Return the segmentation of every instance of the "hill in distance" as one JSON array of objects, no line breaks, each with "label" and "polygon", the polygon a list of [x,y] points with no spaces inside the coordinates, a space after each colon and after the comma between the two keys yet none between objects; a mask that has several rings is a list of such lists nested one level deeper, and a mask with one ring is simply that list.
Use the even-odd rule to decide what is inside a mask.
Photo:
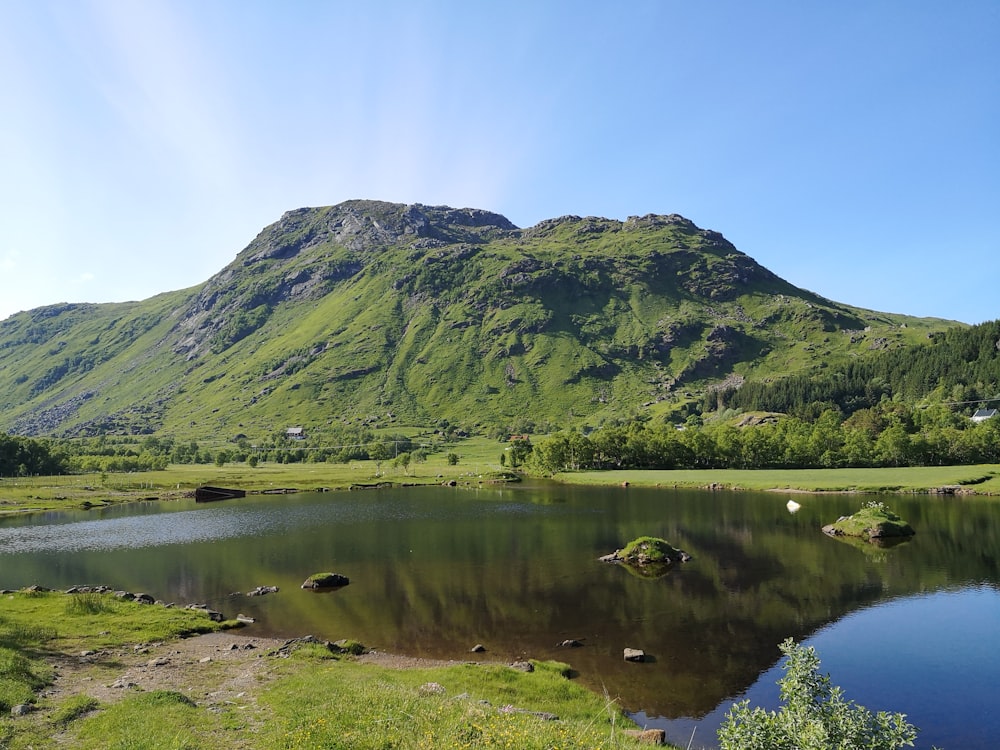
[{"label": "hill in distance", "polygon": [[269,436],[295,424],[314,430],[339,425],[377,427],[450,424],[472,433],[601,424],[638,415],[680,419],[706,389],[803,372],[882,350],[921,343],[955,322],[875,312],[833,302],[783,281],[723,238],[678,215],[650,215],[618,220],[565,215],[523,230],[490,211],[350,200],[333,207],[294,209],[263,230],[226,268],[196,287],[130,303],[54,305],[20,313],[0,323],[0,429],[22,435],[162,434],[187,439]]}]

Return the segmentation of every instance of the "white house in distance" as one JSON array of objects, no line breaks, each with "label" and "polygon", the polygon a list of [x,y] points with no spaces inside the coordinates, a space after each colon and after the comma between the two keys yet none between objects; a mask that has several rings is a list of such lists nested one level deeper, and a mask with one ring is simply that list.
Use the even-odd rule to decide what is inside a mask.
[{"label": "white house in distance", "polygon": [[304,440],[306,436],[305,433],[304,428],[300,426],[290,427],[286,429],[286,438],[293,440]]},{"label": "white house in distance", "polygon": [[989,409],[981,408],[976,411],[971,418],[971,421],[978,423],[995,417],[998,413],[998,409]]}]

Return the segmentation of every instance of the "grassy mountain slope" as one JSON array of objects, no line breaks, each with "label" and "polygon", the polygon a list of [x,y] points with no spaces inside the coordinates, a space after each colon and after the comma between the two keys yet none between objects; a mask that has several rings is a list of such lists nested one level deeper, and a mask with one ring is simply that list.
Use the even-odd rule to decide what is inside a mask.
[{"label": "grassy mountain slope", "polygon": [[661,415],[693,402],[707,386],[773,377],[921,341],[952,323],[867,311],[835,303],[788,284],[714,233],[676,215],[633,217],[624,222],[599,218],[561,217],[521,230],[503,217],[480,210],[352,201],[335,206],[291,211],[263,231],[229,265],[202,285],[135,303],[46,307],[14,315],[0,324],[0,428],[22,434],[163,433],[184,437],[259,435],[299,424],[315,429],[332,424],[432,424],[444,420],[472,431],[527,424],[599,423],[644,412]]}]

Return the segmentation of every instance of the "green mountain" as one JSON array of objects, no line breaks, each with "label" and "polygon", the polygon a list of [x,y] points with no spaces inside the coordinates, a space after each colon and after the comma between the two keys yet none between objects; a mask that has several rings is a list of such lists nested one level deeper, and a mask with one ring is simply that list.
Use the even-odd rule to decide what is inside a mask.
[{"label": "green mountain", "polygon": [[520,230],[502,216],[480,210],[352,200],[336,206],[293,210],[262,231],[228,266],[199,286],[131,303],[55,305],[21,313],[0,322],[0,429],[23,435],[76,435],[106,433],[160,433],[193,438],[267,435],[296,424],[315,430],[338,425],[451,425],[471,432],[605,422],[642,414],[683,417],[710,390],[846,362],[872,351],[913,345],[955,323],[869,311],[838,304],[787,283],[738,250],[718,232],[700,229],[684,217],[651,215],[625,220],[566,216]]}]

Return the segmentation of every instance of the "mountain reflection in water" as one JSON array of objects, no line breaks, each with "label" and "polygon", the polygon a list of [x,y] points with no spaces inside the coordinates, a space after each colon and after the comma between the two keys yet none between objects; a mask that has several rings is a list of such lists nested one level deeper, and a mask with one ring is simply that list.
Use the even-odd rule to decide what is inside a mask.
[{"label": "mountain reflection in water", "polygon": [[[934,684],[925,684],[926,657],[904,636],[914,622],[883,605],[976,586],[996,594],[1000,529],[995,502],[967,498],[893,497],[888,503],[918,531],[912,542],[889,549],[852,546],[824,536],[818,528],[864,502],[859,496],[795,496],[801,507],[792,515],[782,494],[584,488],[541,484],[476,490],[437,487],[343,493],[261,496],[198,507],[186,502],[137,505],[0,522],[0,587],[101,583],[179,602],[202,601],[232,616],[238,611],[259,619],[252,632],[262,635],[352,637],[385,651],[464,660],[475,642],[487,645],[486,659],[539,658],[570,662],[585,684],[618,697],[623,706],[684,735],[670,738],[685,745],[691,721],[705,721],[696,746],[714,742],[709,725],[735,699],[770,679],[781,639],[816,636],[823,665],[848,663],[833,680],[847,689],[852,674],[873,669],[841,658],[857,644],[830,638],[862,611],[869,625],[860,638],[890,630],[875,663],[893,663],[899,689],[865,700],[848,690],[848,697],[875,708],[903,711],[921,730],[921,746],[950,744],[948,723],[961,721],[960,711],[918,716],[913,691],[949,696],[975,709],[984,698],[969,693],[959,676],[936,675]],[[646,580],[595,559],[642,535],[660,536],[695,556],[659,579]],[[325,569],[349,575],[351,586],[319,596],[298,590],[305,577]],[[965,614],[971,624],[997,618],[986,597]],[[624,647],[641,648],[652,657],[648,664],[625,663]],[[278,585],[279,593],[251,599],[242,594],[260,585]],[[566,639],[580,640],[585,647],[564,650],[556,645]],[[949,608],[931,596],[931,611]],[[891,626],[876,613],[892,611]]]}]

